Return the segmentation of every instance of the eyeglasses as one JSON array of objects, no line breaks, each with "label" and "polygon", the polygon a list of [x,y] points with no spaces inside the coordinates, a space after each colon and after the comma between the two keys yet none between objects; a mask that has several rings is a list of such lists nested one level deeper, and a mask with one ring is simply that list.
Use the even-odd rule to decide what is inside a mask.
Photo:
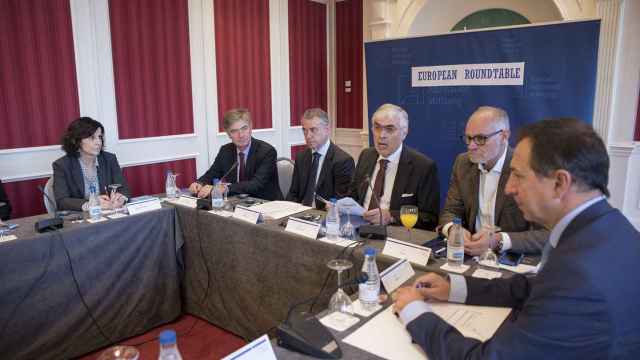
[{"label": "eyeglasses", "polygon": [[473,141],[476,145],[481,146],[485,145],[489,138],[490,138],[504,131],[503,128],[492,133],[484,135],[482,134],[473,136],[463,135],[461,137],[462,141],[467,145],[468,145]]}]

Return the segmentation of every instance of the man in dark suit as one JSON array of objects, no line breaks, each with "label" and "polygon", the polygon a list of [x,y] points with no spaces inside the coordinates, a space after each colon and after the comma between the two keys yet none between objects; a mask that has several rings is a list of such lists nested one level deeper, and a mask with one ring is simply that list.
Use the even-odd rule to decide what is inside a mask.
[{"label": "man in dark suit", "polygon": [[[372,117],[372,127],[374,147],[363,150],[359,158],[354,177],[350,187],[351,197],[365,207],[364,219],[374,224],[380,224],[380,212],[382,212],[382,224],[398,223],[401,205],[417,205],[419,213],[416,227],[433,230],[438,222],[439,198],[439,185],[436,164],[432,159],[402,144],[408,133],[409,125],[408,115],[404,109],[392,104],[384,104],[378,108]],[[377,196],[371,196],[374,191]]]},{"label": "man in dark suit", "polygon": [[348,154],[329,140],[331,129],[327,113],[320,108],[313,108],[305,111],[301,121],[307,149],[298,153],[296,157],[291,187],[286,199],[290,201],[299,202],[307,206],[314,206],[320,209],[324,209],[324,202],[314,200],[316,194],[327,200],[331,198],[340,198],[348,195],[350,181],[355,167],[353,158]]},{"label": "man in dark suit", "polygon": [[[470,117],[467,123],[463,140],[467,145],[468,151],[458,156],[454,164],[445,204],[440,214],[440,225],[443,235],[447,236],[454,218],[460,218],[464,229],[465,251],[472,255],[480,255],[490,248],[499,253],[511,249],[516,252],[539,253],[548,237],[548,231],[526,221],[512,198],[505,195],[504,190],[511,171],[509,166],[513,152],[508,143],[510,132],[509,119],[506,111],[494,107],[484,106],[477,109]],[[494,225],[500,228],[501,232],[480,231],[488,225]]]},{"label": "man in dark suit", "polygon": [[[421,276],[412,287],[401,288],[395,295],[395,307],[412,337],[426,352],[430,359],[477,359],[481,358],[556,359],[636,359],[640,357],[640,323],[635,313],[640,292],[640,282],[633,280],[640,254],[640,234],[617,209],[613,208],[606,202],[609,160],[604,143],[589,125],[574,119],[545,120],[525,127],[515,150],[506,191],[515,198],[526,219],[543,225],[551,230],[537,277],[514,276],[507,279],[486,280],[451,274],[448,280],[433,273]],[[477,305],[512,307],[516,309],[515,319],[506,320],[490,340],[483,342],[463,337],[459,332],[433,313],[425,299],[447,300]]]},{"label": "man in dark suit", "polygon": [[246,109],[239,108],[231,110],[224,114],[223,126],[231,142],[221,147],[213,164],[206,173],[195,182],[190,185],[189,190],[199,197],[207,197],[211,193],[214,178],[231,184],[229,188],[229,195],[242,194],[248,194],[255,197],[267,200],[279,200],[283,199],[278,183],[278,177],[276,165],[276,151],[274,147],[265,142],[252,137],[252,127],[250,112]]},{"label": "man in dark suit", "polygon": [[0,182],[0,220],[7,220],[10,218],[11,212],[11,206],[7,195],[5,191],[1,179]]}]

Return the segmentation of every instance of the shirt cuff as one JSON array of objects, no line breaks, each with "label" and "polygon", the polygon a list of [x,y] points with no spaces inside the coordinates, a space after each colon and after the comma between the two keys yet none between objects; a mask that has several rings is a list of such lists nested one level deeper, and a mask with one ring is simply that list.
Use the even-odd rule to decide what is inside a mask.
[{"label": "shirt cuff", "polygon": [[467,287],[465,277],[461,275],[455,274],[449,274],[450,288],[449,297],[448,301],[458,303],[465,303],[467,296]]},{"label": "shirt cuff", "polygon": [[502,240],[502,246],[501,251],[503,252],[511,249],[512,247],[512,243],[509,235],[505,232],[501,232]]},{"label": "shirt cuff", "polygon": [[399,314],[400,319],[405,326],[418,317],[424,313],[432,311],[431,306],[425,302],[420,300],[415,300],[405,306]]},{"label": "shirt cuff", "polygon": [[449,222],[443,226],[441,231],[444,236],[445,234],[445,237],[448,237],[448,232],[450,228],[453,224],[453,222]]}]

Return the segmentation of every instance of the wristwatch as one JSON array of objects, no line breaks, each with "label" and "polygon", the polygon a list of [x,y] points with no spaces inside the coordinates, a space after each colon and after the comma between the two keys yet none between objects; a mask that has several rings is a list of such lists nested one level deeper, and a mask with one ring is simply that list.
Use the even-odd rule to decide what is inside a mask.
[{"label": "wristwatch", "polygon": [[498,234],[498,239],[495,246],[494,251],[499,254],[502,252],[503,245],[503,238],[500,233],[496,233],[497,236]]}]

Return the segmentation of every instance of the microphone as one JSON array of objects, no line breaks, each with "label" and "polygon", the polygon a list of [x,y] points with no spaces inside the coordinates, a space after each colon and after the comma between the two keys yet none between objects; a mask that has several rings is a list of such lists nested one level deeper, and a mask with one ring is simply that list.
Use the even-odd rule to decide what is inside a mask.
[{"label": "microphone", "polygon": [[[58,216],[57,210],[53,218],[48,218],[37,221],[34,225],[35,231],[39,233],[50,231],[55,231],[63,227],[63,219]],[[56,204],[46,193],[41,185],[38,185],[37,188],[45,197],[50,204]]]},{"label": "microphone", "polygon": [[[294,309],[313,300],[321,296],[322,292],[320,294],[293,305],[289,309],[286,320],[277,327],[276,331],[277,341],[280,346],[312,356],[322,358],[331,358],[338,359],[342,357],[342,353],[339,345],[333,336],[327,329],[312,313],[298,313],[292,314]],[[342,287],[362,283],[368,281],[368,274],[362,273],[353,280],[340,286]]]},{"label": "microphone", "polygon": [[236,160],[232,166],[220,179],[222,181],[238,166],[238,162]]},{"label": "microphone", "polygon": [[56,217],[57,215],[57,209],[56,202],[50,198],[46,192],[45,193],[44,189],[42,185],[37,185],[38,190],[42,193],[49,203],[51,205],[55,208],[56,212]]},{"label": "microphone", "polygon": [[371,179],[368,174],[365,178],[364,183],[366,183],[372,194],[372,198],[376,201],[378,205],[379,215],[379,225],[361,225],[358,230],[360,235],[361,236],[369,239],[386,240],[387,236],[387,230],[385,225],[383,225],[383,216],[382,212],[380,198],[371,185]]}]

